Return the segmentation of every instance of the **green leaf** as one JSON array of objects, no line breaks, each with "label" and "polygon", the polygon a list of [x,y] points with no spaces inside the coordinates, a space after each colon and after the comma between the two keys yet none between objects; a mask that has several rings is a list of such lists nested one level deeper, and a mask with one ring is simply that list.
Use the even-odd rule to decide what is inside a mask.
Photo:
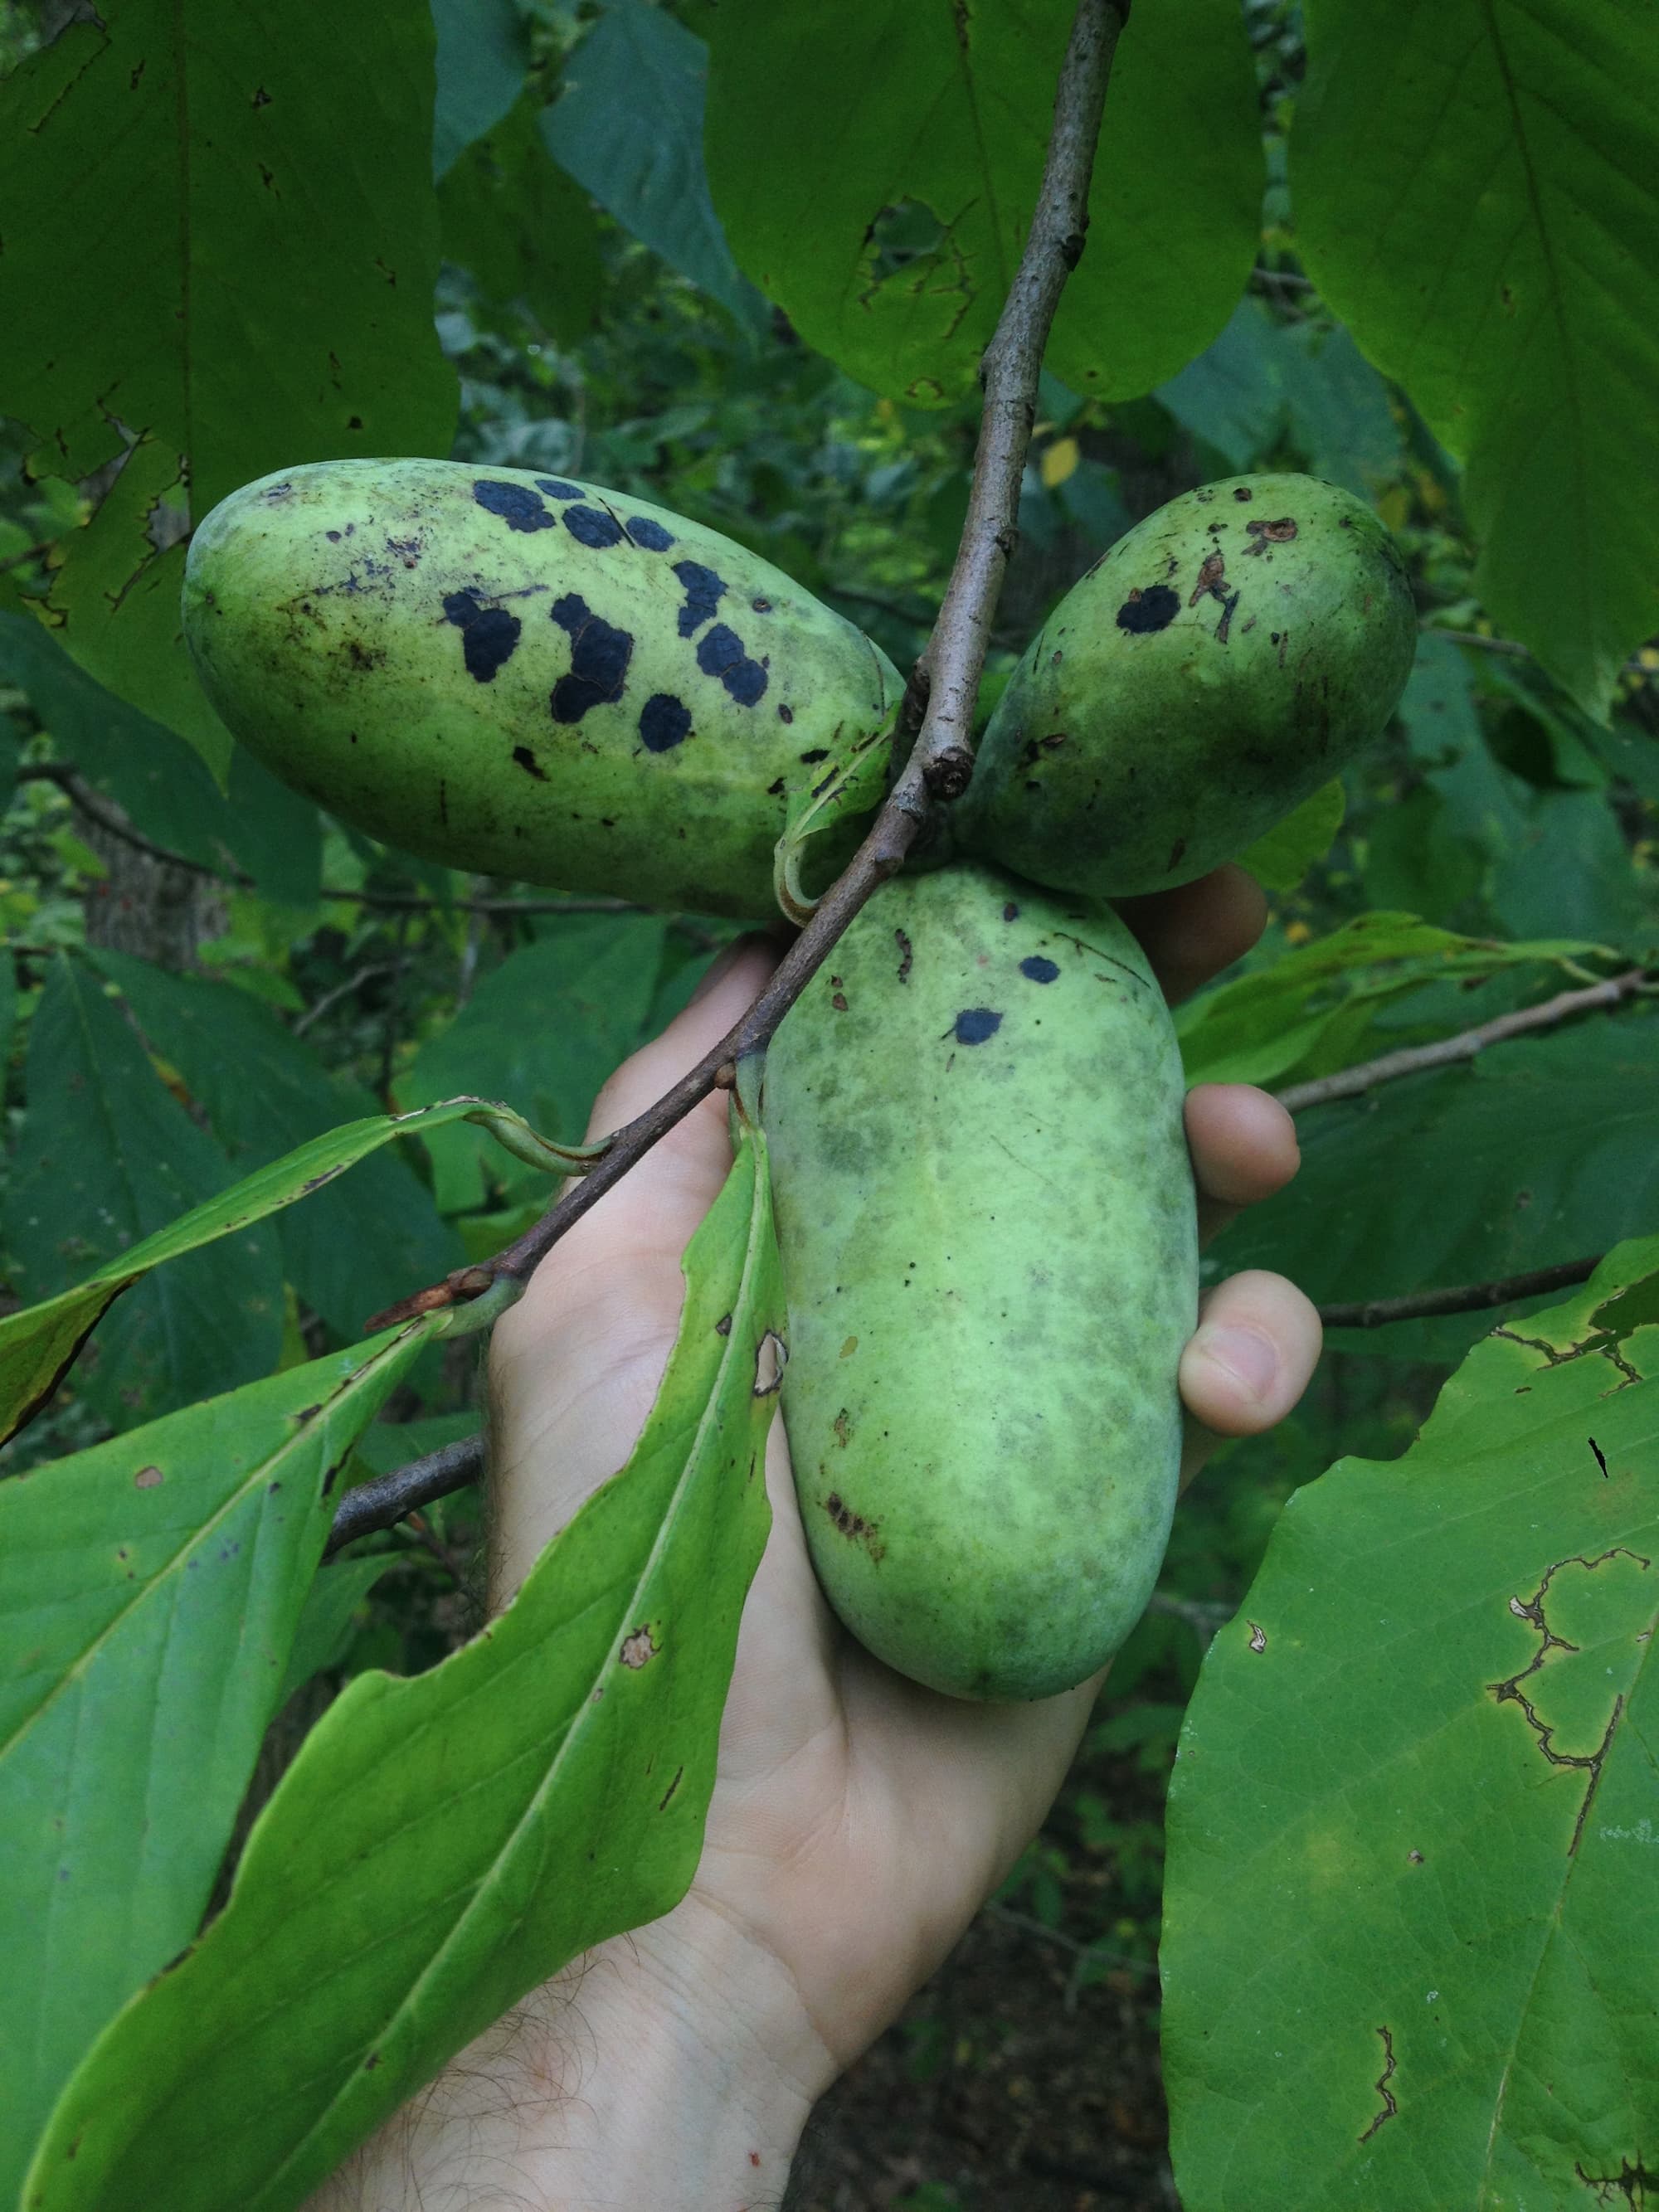
[{"label": "green leaf", "polygon": [[1335,779],[1315,793],[1239,856],[1239,863],[1267,889],[1282,893],[1296,890],[1312,864],[1329,851],[1343,821],[1346,802],[1343,783]]},{"label": "green leaf", "polygon": [[[448,1028],[423,1046],[398,1087],[398,1101],[414,1106],[465,1091],[483,1091],[514,1101],[535,1124],[573,1135],[585,1128],[595,1094],[616,1066],[641,1039],[662,957],[666,923],[658,916],[562,916],[488,976]],[[500,1162],[473,1132],[459,1130],[428,1142],[435,1168],[438,1204],[444,1212],[473,1210],[483,1203],[486,1178],[500,1173]],[[520,1175],[508,1182],[514,1190],[526,1180]]]},{"label": "green leaf", "polygon": [[276,1710],[317,1674],[340,1662],[351,1638],[353,1619],[373,1586],[395,1561],[396,1554],[384,1550],[375,1554],[337,1561],[322,1568],[316,1573],[294,1628],[285,1674],[276,1703]]},{"label": "green leaf", "polygon": [[[1457,935],[1404,913],[1370,913],[1187,1002],[1175,1015],[1188,1080],[1265,1083],[1282,1079],[1310,1060],[1334,1031],[1352,1049],[1322,1063],[1316,1072],[1328,1073],[1366,1056],[1359,1048],[1370,1017],[1429,982],[1453,981],[1470,984],[1508,969],[1598,956],[1604,949],[1582,940],[1548,939],[1515,944]],[[1357,1030],[1348,1015],[1357,1003],[1366,1010],[1366,1021]]]},{"label": "green leaf", "polygon": [[[151,1048],[177,1070],[239,1172],[244,1174],[351,1120],[373,1115],[373,1099],[359,1086],[328,1074],[306,1045],[294,1038],[272,1011],[232,985],[171,975],[137,957],[100,952],[94,963],[118,985]],[[368,1316],[464,1263],[459,1241],[440,1220],[429,1194],[403,1158],[384,1153],[362,1161],[349,1183],[318,1191],[307,1205],[287,1212],[279,1223],[285,1273],[301,1297],[347,1342],[357,1335]]]},{"label": "green leaf", "polygon": [[0,86],[0,327],[6,329],[0,408],[28,425],[41,467],[80,478],[141,441],[116,484],[110,520],[70,535],[52,594],[65,647],[103,681],[191,739],[222,769],[228,742],[201,697],[177,639],[178,517],[158,549],[146,526],[185,465],[196,516],[240,484],[284,465],[349,453],[447,452],[455,419],[455,386],[431,324],[439,238],[430,179],[433,31],[426,0],[386,0],[354,17],[347,42],[329,0],[287,0],[281,9],[254,13],[202,0],[111,0],[98,19],[74,22]]},{"label": "green leaf", "polygon": [[[177,450],[146,434],[139,438],[91,520],[69,538],[42,612],[62,647],[96,681],[179,734],[198,751],[220,784],[227,780],[235,743],[203,692],[183,641],[180,602],[186,547],[175,538],[184,467]],[[165,551],[156,545],[159,518],[167,518],[170,532]]]},{"label": "green leaf", "polygon": [[1236,471],[1258,467],[1289,447],[1315,473],[1368,496],[1398,475],[1401,462],[1401,441],[1383,382],[1343,330],[1326,330],[1316,322],[1280,323],[1258,301],[1247,295],[1212,345],[1158,392],[1157,398],[1183,427],[1213,447]]},{"label": "green leaf", "polygon": [[331,1485],[356,1437],[412,1362],[429,1329],[423,1324],[246,1388],[0,1485],[0,1638],[19,1662],[0,1689],[0,1946],[9,1964],[0,1984],[0,2071],[7,2120],[0,2130],[0,2202],[14,2203],[32,2147],[68,2075],[114,2011],[194,1936],[284,1677],[290,1639],[332,1516]]},{"label": "green leaf", "polygon": [[240,748],[230,756],[228,799],[193,746],[94,680],[61,648],[46,626],[26,616],[0,611],[0,675],[22,690],[63,761],[114,798],[145,836],[188,859],[222,873],[239,862],[270,897],[315,883],[319,840],[317,810],[276,782]]},{"label": "green leaf", "polygon": [[1408,1454],[1389,1465],[1347,1459],[1290,1501],[1238,1618],[1212,1644],[1183,1734],[1170,1793],[1162,1972],[1176,2178],[1187,2211],[1494,2212],[1638,2201],[1620,2179],[1651,2168],[1659,2027],[1651,1996],[1659,1886],[1653,1755],[1659,1680],[1650,1677],[1659,1595],[1659,1238],[1613,1254],[1588,1288],[1518,1329],[1499,1328],[1469,1354]]},{"label": "green leaf", "polygon": [[[541,1156],[547,1172],[580,1171],[588,1154],[550,1147],[512,1110],[489,1102],[460,1097],[422,1112],[376,1116],[331,1130],[161,1228],[70,1289],[0,1319],[0,1443],[15,1433],[45,1406],[93,1328],[117,1297],[161,1263],[183,1258],[312,1194],[395,1137],[428,1134],[456,1120],[475,1120],[521,1160]],[[79,1010],[96,995],[105,1012],[88,1016],[100,1038],[121,1018],[78,978],[60,985],[69,1006]],[[70,1060],[55,1035],[46,1064],[52,1068]],[[231,1297],[240,1296],[247,1269],[237,1267]],[[165,1179],[140,1161],[149,1188]],[[19,1209],[27,1199],[14,1184],[10,1204]],[[21,1228],[32,1237],[42,1225],[24,1217]],[[171,1139],[177,1132],[163,1115],[162,1134]],[[137,1064],[153,1084],[148,1063],[140,1053]],[[280,1338],[282,1304],[278,1280],[276,1324]],[[223,1316],[210,1314],[210,1327],[220,1328]],[[167,1310],[176,1311],[180,1301],[173,1295]],[[154,1103],[140,1085],[140,1103]],[[211,1141],[186,1122],[204,1146]],[[45,1003],[33,1018],[38,1031]]]},{"label": "green leaf", "polygon": [[524,83],[528,56],[524,25],[513,0],[428,0],[436,34],[436,95],[434,117],[432,157],[434,180],[442,180],[465,148],[491,131],[513,106]]},{"label": "green leaf", "polygon": [[1648,488],[1659,472],[1659,422],[1650,401],[1659,374],[1659,49],[1650,10],[1620,0],[1492,0],[1473,13],[1421,0],[1382,11],[1364,0],[1309,0],[1307,82],[1298,95],[1290,161],[1298,248],[1308,269],[1371,362],[1407,389],[1436,436],[1466,465],[1464,501],[1483,549],[1474,585],[1502,631],[1528,644],[1570,691],[1599,712],[1606,709],[1623,658],[1659,625],[1659,533]]},{"label": "green leaf", "polygon": [[229,1903],[193,1952],[118,2018],[85,2063],[55,2113],[23,2194],[29,2212],[106,2211],[114,2197],[183,2212],[289,2212],[391,2111],[509,2006],[586,1948],[670,1910],[690,1882],[698,1858],[739,1615],[769,1522],[762,1459],[775,1397],[756,1395],[763,1346],[783,1322],[762,1139],[746,1135],[721,1196],[687,1250],[687,1300],[670,1370],[633,1457],[556,1538],[512,1604],[481,1636],[433,1670],[407,1681],[369,1673],[354,1679],[309,1737],[250,1838]]},{"label": "green leaf", "polygon": [[564,67],[562,95],[541,118],[542,134],[553,159],[625,228],[744,323],[753,323],[765,310],[735,265],[711,197],[703,158],[703,122],[708,57],[703,44],[665,9],[641,0],[609,0],[604,13]]},{"label": "green leaf", "polygon": [[[1654,1100],[1659,1094],[1659,1020],[1639,1014],[1590,1018],[1566,1030],[1487,1048],[1473,1063],[1390,1082],[1368,1096],[1310,1109],[1297,1116],[1302,1168],[1287,1190],[1239,1220],[1216,1245],[1216,1261],[1227,1270],[1259,1266],[1287,1273],[1318,1303],[1402,1296],[1429,1286],[1485,1281],[1606,1249],[1659,1215],[1659,1152],[1654,1146]],[[1339,1337],[1345,1347],[1409,1357],[1453,1356],[1482,1326],[1478,1316],[1410,1322]]]},{"label": "green leaf", "polygon": [[[918,404],[954,404],[969,397],[1030,221],[1052,121],[1055,85],[1073,10],[1060,0],[1009,0],[974,9],[862,0],[803,13],[761,0],[706,0],[695,15],[713,46],[707,150],[716,204],[740,264],[811,343],[875,391]],[[1163,0],[1134,14],[1118,45],[1091,201],[1088,247],[1063,296],[1048,356],[1050,370],[1079,394],[1121,399],[1146,392],[1202,349],[1232,312],[1255,253],[1263,175],[1253,67],[1241,15],[1231,0]]]},{"label": "green leaf", "polygon": [[522,301],[548,330],[569,346],[594,329],[604,275],[597,223],[589,197],[553,161],[542,142],[540,94],[532,85],[503,121],[459,157],[440,188],[444,254],[468,269],[483,295],[501,305]]},{"label": "green leaf", "polygon": [[[15,1260],[15,1285],[25,1297],[54,1299],[93,1266],[108,1284],[92,1310],[60,1298],[41,1351],[49,1382],[120,1285],[136,1280],[131,1250],[178,1215],[222,1192],[233,1173],[222,1151],[167,1092],[128,1024],[88,972],[60,957],[53,964],[31,1026],[27,1074],[27,1101],[5,1201],[5,1239]],[[247,1381],[276,1364],[282,1334],[282,1277],[276,1242],[268,1231],[250,1228],[213,1252],[199,1252],[125,1299],[79,1380],[80,1391],[112,1426]],[[0,1323],[0,1346],[16,1331],[23,1314]]]}]

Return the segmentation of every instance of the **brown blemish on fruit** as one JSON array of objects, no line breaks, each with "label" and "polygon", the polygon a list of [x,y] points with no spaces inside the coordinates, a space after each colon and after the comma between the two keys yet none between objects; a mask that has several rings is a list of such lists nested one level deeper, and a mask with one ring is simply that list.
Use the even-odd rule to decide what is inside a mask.
[{"label": "brown blemish on fruit", "polygon": [[1291,542],[1298,535],[1297,525],[1293,519],[1285,517],[1272,520],[1251,520],[1245,527],[1253,542],[1246,548],[1246,557],[1259,557],[1265,554],[1270,544]]},{"label": "brown blemish on fruit", "polygon": [[853,1512],[836,1492],[832,1491],[823,1501],[824,1508],[838,1531],[851,1540],[862,1544],[874,1564],[884,1558],[886,1547],[878,1540],[879,1523]]}]

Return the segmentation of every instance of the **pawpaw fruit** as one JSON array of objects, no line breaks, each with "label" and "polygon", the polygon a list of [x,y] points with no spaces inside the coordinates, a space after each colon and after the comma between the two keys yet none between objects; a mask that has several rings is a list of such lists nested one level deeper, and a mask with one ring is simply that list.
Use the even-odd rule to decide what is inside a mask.
[{"label": "pawpaw fruit", "polygon": [[1012,676],[985,730],[970,787],[953,811],[950,830],[957,849],[981,854],[1052,888],[1115,897],[1160,890],[1193,879],[1241,852],[1332,777],[1384,727],[1412,668],[1418,624],[1403,564],[1389,532],[1368,507],[1340,488],[1303,475],[1273,474],[1226,479],[1176,497],[1117,542],[1056,606]]},{"label": "pawpaw fruit", "polygon": [[773,911],[773,851],[792,801],[825,788],[836,818],[821,847],[827,881],[849,854],[886,790],[889,727],[903,686],[874,643],[769,564],[722,536],[629,495],[551,475],[417,459],[337,461],[297,467],[243,487],[210,512],[193,534],[184,588],[185,632],[208,696],[233,732],[285,781],[374,836],[450,865],[659,905],[752,918]]},{"label": "pawpaw fruit", "polygon": [[967,866],[892,879],[867,902],[783,1023],[767,1054],[759,1110],[768,1135],[790,1335],[781,1401],[807,1541],[830,1604],[861,1644],[905,1675],[961,1698],[1035,1699],[1076,1685],[1103,1664],[1140,1615],[1158,1576],[1176,1494],[1182,1425],[1176,1370],[1197,1310],[1195,1200],[1183,1133],[1182,1067],[1169,1012],[1139,946],[1109,908],[1041,891],[991,867]]}]

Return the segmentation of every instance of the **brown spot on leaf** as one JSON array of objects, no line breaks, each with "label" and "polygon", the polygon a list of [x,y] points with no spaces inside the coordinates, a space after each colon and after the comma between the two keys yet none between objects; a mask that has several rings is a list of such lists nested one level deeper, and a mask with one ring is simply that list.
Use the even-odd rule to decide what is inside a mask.
[{"label": "brown spot on leaf", "polygon": [[151,1463],[137,1471],[134,1477],[134,1487],[142,1490],[151,1489],[160,1486],[165,1478],[160,1467]]},{"label": "brown spot on leaf", "polygon": [[623,1639],[618,1656],[622,1664],[634,1670],[641,1668],[658,1655],[659,1648],[653,1638],[648,1625],[641,1625]]}]

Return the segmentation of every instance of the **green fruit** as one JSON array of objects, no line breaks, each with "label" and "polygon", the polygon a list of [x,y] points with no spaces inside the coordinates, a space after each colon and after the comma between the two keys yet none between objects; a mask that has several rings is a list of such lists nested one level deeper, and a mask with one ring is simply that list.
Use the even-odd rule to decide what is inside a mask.
[{"label": "green fruit", "polygon": [[210,512],[192,538],[184,593],[185,630],[210,699],[234,733],[287,781],[373,836],[453,866],[668,906],[751,917],[773,910],[773,853],[790,804],[840,774],[846,786],[824,863],[834,872],[884,795],[888,746],[881,741],[902,689],[891,665],[870,641],[772,567],[723,537],[629,496],[542,474],[416,459],[343,461],[300,467],[244,487]]},{"label": "green fruit", "polygon": [[986,729],[970,789],[956,808],[952,831],[959,849],[984,854],[1047,885],[1105,898],[1150,892],[1192,880],[1245,848],[1332,777],[1385,726],[1413,665],[1417,627],[1412,595],[1393,539],[1370,508],[1339,488],[1304,476],[1271,475],[1233,478],[1178,496],[1115,544],[1056,608],[1018,665]]},{"label": "green fruit", "polygon": [[878,1657],[923,1684],[964,1698],[1036,1698],[1072,1686],[1103,1664],[1139,1617],[1158,1573],[1176,1497],[1182,1429],[1176,1370],[1197,1304],[1194,1194],[1183,1135],[1182,1068],[1167,1007],[1138,945],[1110,910],[1050,896],[993,869],[971,866],[892,880],[870,900],[784,1023],[768,1055],[763,1096],[790,1328],[783,1404],[803,1521],[821,1583],[840,1619]]}]

